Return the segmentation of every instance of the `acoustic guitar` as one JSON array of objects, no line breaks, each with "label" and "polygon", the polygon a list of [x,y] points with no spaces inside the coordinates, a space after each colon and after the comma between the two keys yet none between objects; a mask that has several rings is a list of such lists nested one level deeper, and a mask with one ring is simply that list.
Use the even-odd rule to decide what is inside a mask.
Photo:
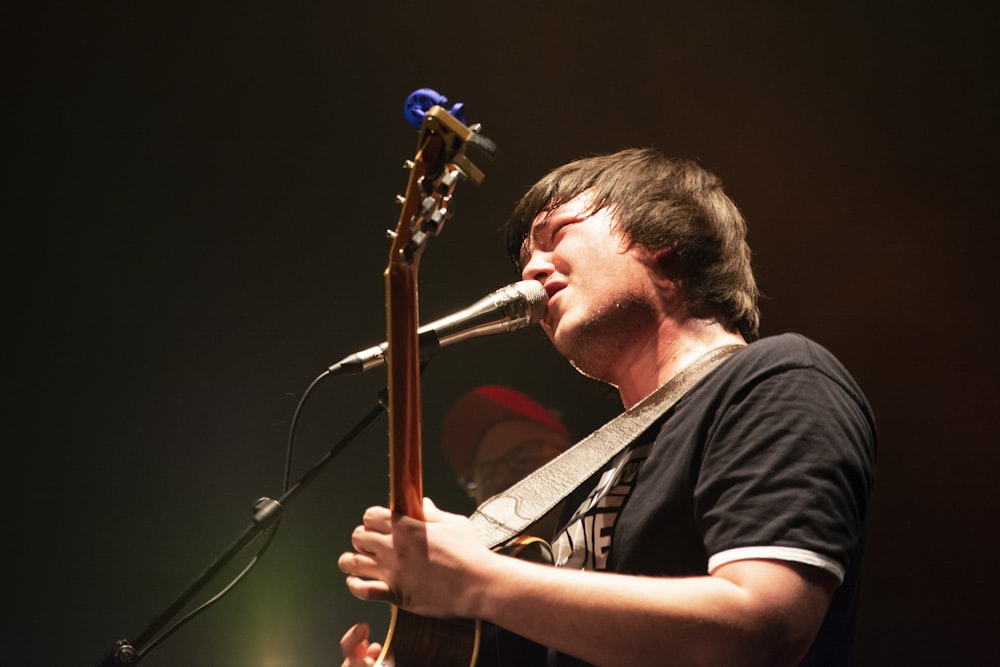
[{"label": "acoustic guitar", "polygon": [[[425,112],[419,131],[417,153],[407,164],[410,172],[405,196],[400,197],[402,208],[395,230],[389,232],[391,247],[385,273],[386,301],[390,479],[390,509],[423,521],[421,384],[417,276],[420,259],[428,240],[440,232],[444,223],[451,215],[449,208],[456,185],[464,179],[479,184],[484,176],[467,154],[467,148],[473,146],[492,156],[495,145],[480,134],[478,126],[468,127],[437,103]],[[393,606],[390,628],[377,664],[388,667],[471,667],[476,661],[480,632],[480,622],[470,619],[438,619],[422,617]]]}]

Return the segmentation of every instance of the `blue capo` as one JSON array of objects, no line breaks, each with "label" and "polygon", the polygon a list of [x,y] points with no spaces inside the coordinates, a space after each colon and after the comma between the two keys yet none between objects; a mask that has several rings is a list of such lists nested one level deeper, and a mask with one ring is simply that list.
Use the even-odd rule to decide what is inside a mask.
[{"label": "blue capo", "polygon": [[447,98],[434,90],[427,88],[421,88],[411,93],[406,99],[404,107],[404,113],[407,123],[415,129],[420,130],[426,113],[434,106],[441,106],[464,125],[466,122],[464,116],[464,103],[455,103],[449,110],[446,106],[449,102]]}]

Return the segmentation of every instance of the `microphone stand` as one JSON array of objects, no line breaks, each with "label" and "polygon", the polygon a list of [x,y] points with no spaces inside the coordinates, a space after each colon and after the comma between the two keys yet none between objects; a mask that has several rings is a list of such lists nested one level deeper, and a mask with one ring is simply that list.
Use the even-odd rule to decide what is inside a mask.
[{"label": "microphone stand", "polygon": [[150,648],[158,642],[158,637],[165,627],[204,587],[214,577],[242,551],[263,533],[278,522],[285,508],[322,470],[341,450],[368,428],[387,410],[384,389],[377,405],[276,501],[265,496],[255,502],[252,522],[234,542],[161,612],[151,621],[134,642],[124,639],[118,640],[111,653],[98,667],[132,666],[138,664]]}]

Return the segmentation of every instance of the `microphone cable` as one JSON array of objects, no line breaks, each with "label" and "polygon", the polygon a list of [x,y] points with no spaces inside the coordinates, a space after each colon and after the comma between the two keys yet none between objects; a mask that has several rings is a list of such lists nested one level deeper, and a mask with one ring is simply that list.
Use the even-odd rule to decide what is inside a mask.
[{"label": "microphone cable", "polygon": [[[140,660],[180,629],[213,606],[241,582],[259,562],[273,542],[281,523],[280,516],[266,532],[267,534],[264,542],[246,565],[233,579],[214,595],[187,613],[150,641],[146,646],[138,647],[137,656]],[[292,417],[287,438],[281,497],[287,493],[291,484],[291,473],[295,435],[300,416],[306,401],[318,384],[330,374],[330,370],[326,370],[311,382],[299,400]]]}]

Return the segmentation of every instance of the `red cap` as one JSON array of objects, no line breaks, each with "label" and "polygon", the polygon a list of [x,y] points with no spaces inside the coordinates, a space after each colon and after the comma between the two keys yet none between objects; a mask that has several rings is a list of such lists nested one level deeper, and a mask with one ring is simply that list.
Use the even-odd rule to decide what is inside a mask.
[{"label": "red cap", "polygon": [[489,385],[479,387],[465,394],[454,402],[444,417],[443,424],[442,443],[445,457],[458,475],[465,475],[472,466],[479,443],[485,432],[498,423],[506,421],[531,421],[549,429],[568,440],[569,430],[548,410],[528,396],[505,386]]}]

